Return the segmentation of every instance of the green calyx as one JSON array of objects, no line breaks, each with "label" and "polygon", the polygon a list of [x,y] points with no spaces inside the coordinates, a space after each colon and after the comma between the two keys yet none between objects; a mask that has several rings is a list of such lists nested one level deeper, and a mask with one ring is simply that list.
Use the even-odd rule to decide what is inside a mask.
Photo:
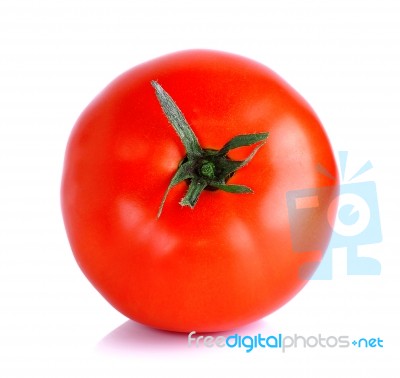
[{"label": "green calyx", "polygon": [[206,161],[208,160],[204,161],[203,161],[201,166],[199,172],[204,178],[210,179],[214,179],[215,177],[215,164],[211,161]]},{"label": "green calyx", "polygon": [[[226,183],[229,178],[239,169],[248,164],[257,152],[264,144],[269,134],[268,132],[240,135],[236,136],[226,143],[220,150],[204,149],[201,147],[196,136],[178,107],[170,96],[156,81],[152,81],[151,84],[155,90],[156,96],[167,119],[177,133],[186,150],[186,155],[179,165],[167,188],[160,205],[157,217],[161,216],[163,207],[169,192],[176,185],[185,180],[189,182],[189,187],[187,193],[179,203],[183,206],[187,206],[194,208],[202,191],[206,189],[217,190],[221,190],[231,193],[252,193],[253,191],[248,187],[244,185],[235,185]],[[230,159],[227,155],[230,150],[250,145],[256,145],[252,152],[245,160],[239,161]]]}]

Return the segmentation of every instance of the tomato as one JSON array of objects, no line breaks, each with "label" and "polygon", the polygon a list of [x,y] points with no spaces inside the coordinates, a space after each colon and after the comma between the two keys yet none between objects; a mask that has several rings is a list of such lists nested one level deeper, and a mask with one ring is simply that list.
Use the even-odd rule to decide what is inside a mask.
[{"label": "tomato", "polygon": [[[336,211],[333,200],[338,194],[337,168],[329,140],[318,118],[303,98],[276,74],[263,65],[243,57],[221,52],[202,50],[190,50],[167,55],[134,67],[111,82],[89,105],[76,122],[66,150],[61,193],[62,210],[67,234],[77,263],[95,288],[119,311],[137,322],[161,329],[184,332],[220,331],[235,328],[270,314],[291,299],[305,285],[317,266],[330,239],[331,231],[324,220]],[[326,200],[295,217],[288,211],[287,194],[308,188],[323,188]],[[315,248],[298,252],[295,243],[306,244],[311,240]],[[226,168],[228,164],[241,166],[234,172]],[[293,229],[301,230],[296,235],[297,242],[293,243]],[[317,166],[322,166],[329,175],[323,175]],[[225,177],[217,176],[224,170]]]}]

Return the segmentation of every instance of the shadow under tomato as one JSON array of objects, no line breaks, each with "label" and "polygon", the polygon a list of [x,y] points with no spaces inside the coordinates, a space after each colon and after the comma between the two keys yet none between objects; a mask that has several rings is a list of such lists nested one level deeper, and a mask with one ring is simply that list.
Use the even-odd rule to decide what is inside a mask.
[{"label": "shadow under tomato", "polygon": [[[188,333],[181,333],[158,330],[140,324],[130,320],[128,320],[107,334],[97,345],[97,349],[101,352],[123,356],[144,355],[159,353],[166,354],[176,354],[176,352],[188,354],[210,352],[227,348],[208,348],[201,344],[197,348],[194,342],[190,348],[188,345]],[[273,332],[264,319],[262,319],[237,329],[222,332],[208,333],[196,333],[195,337],[208,335],[216,337],[221,336],[227,337],[236,333],[240,335],[257,335],[258,333],[267,334]]]}]

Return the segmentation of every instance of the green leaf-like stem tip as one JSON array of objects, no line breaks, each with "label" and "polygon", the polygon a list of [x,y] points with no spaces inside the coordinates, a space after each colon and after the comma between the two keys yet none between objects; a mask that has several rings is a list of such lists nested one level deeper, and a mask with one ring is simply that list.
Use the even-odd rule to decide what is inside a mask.
[{"label": "green leaf-like stem tip", "polygon": [[[204,149],[201,147],[195,134],[179,108],[170,95],[163,89],[159,83],[155,81],[151,81],[155,94],[163,112],[167,119],[178,135],[186,151],[186,155],[180,163],[165,192],[160,205],[157,217],[160,217],[167,197],[169,192],[174,186],[183,181],[189,181],[188,191],[180,202],[181,206],[187,206],[194,208],[203,190],[210,188],[221,190],[230,193],[240,194],[243,193],[253,193],[252,189],[244,185],[228,184],[226,182],[236,171],[249,163],[258,151],[265,143],[269,133],[265,132],[250,134],[239,135],[234,137],[225,144],[220,150],[216,150],[208,148]],[[228,152],[234,149],[254,145],[255,147],[248,157],[242,161],[232,160],[227,156]]]},{"label": "green leaf-like stem tip", "polygon": [[196,136],[190,127],[184,116],[176,104],[166,91],[155,81],[150,82],[155,90],[157,98],[166,117],[177,133],[183,144],[186,150],[187,156],[200,156],[202,152],[200,145]]}]

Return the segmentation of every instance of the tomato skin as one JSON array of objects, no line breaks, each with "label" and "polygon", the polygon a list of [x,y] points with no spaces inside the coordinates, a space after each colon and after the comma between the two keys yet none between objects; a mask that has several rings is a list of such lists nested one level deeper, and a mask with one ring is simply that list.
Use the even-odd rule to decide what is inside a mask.
[{"label": "tomato skin", "polygon": [[[133,68],[116,79],[99,94],[80,116],[71,134],[66,151],[61,192],[62,209],[66,229],[73,253],[83,272],[100,293],[117,309],[128,317],[144,324],[166,330],[186,332],[205,332],[228,330],[258,319],[274,311],[293,297],[308,281],[300,272],[307,264],[312,266],[309,275],[315,269],[329,241],[331,231],[322,225],[321,220],[328,213],[327,202],[320,205],[317,216],[303,217],[304,238],[314,237],[319,249],[300,253],[293,250],[286,196],[289,191],[311,188],[327,187],[328,197],[333,200],[338,194],[337,168],[329,141],[316,115],[300,95],[267,67],[245,58],[226,53],[204,50],[190,50],[161,57]],[[162,112],[150,83],[153,79],[159,82],[176,102],[197,136],[202,147],[219,149],[235,135],[269,131],[269,138],[250,163],[231,178],[228,183],[246,184],[253,189],[254,194],[232,194],[219,191],[204,191],[194,209],[178,205],[188,187],[184,181],[171,190],[159,220],[157,214],[163,194],[185,153],[183,145]],[[231,152],[234,159],[243,159],[249,154],[249,148]],[[333,177],[323,176],[316,168],[321,164]]]}]

